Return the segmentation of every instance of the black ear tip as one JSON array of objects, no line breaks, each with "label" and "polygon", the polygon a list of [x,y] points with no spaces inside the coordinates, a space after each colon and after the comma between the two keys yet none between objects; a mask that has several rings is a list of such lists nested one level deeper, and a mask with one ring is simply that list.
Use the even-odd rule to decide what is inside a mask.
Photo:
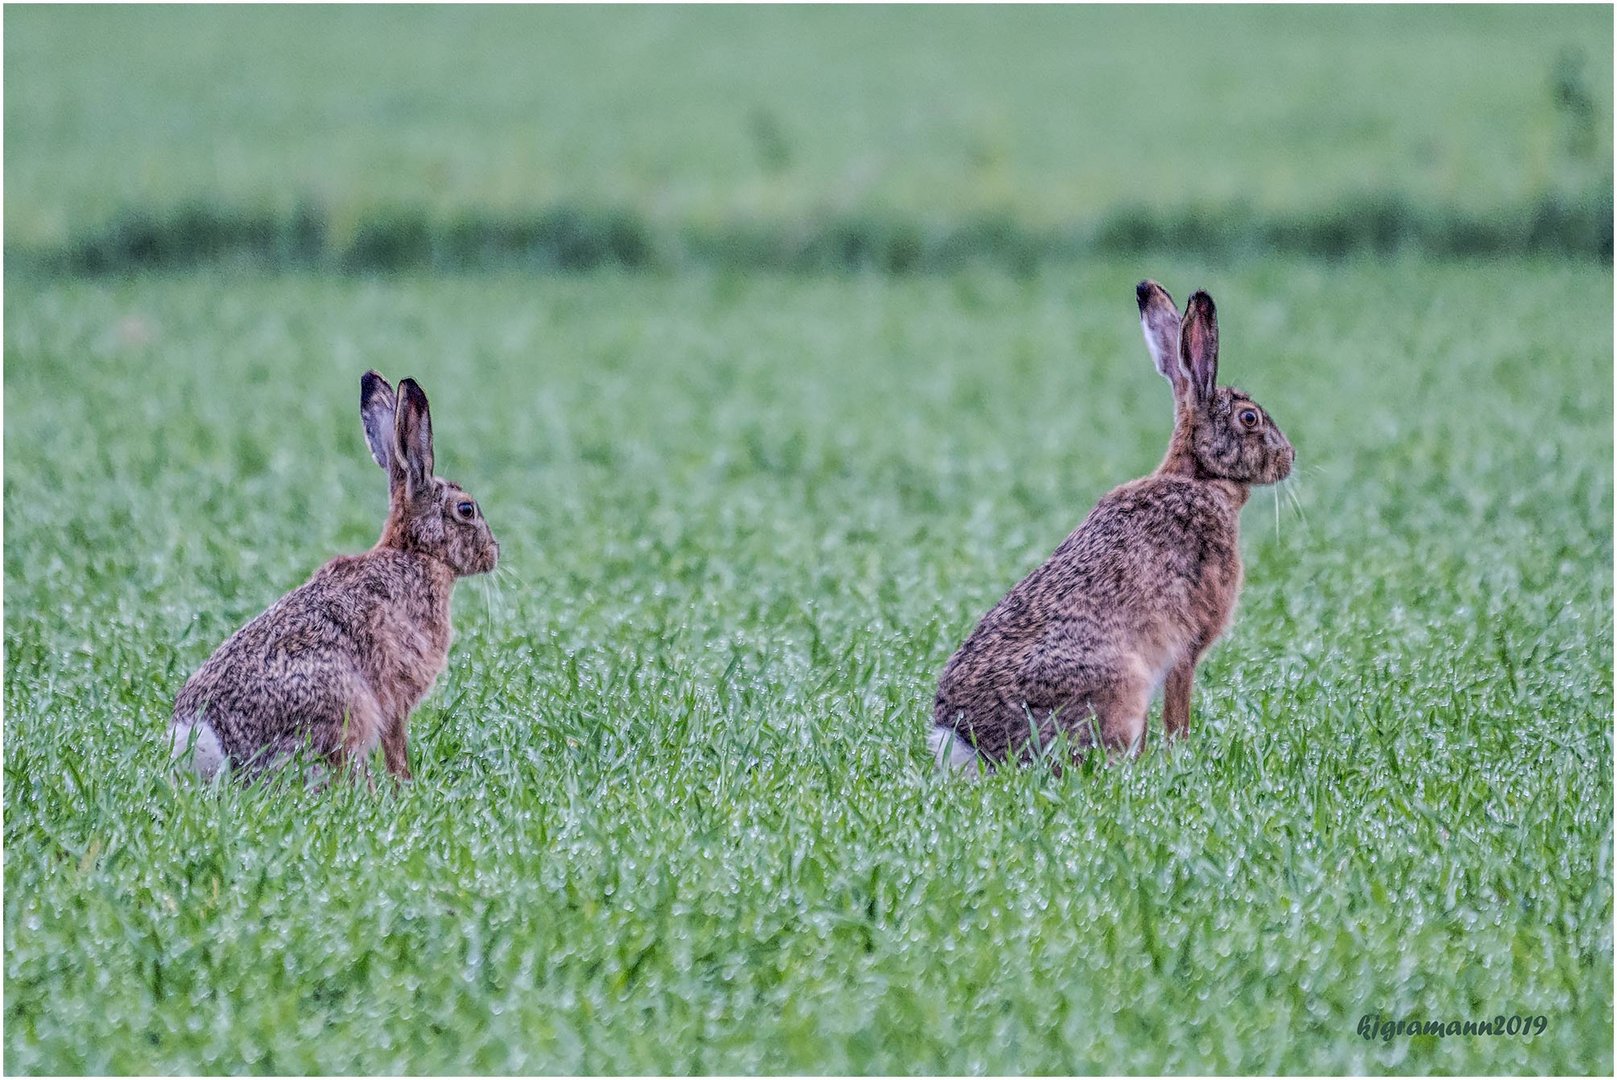
[{"label": "black ear tip", "polygon": [[1189,302],[1189,307],[1197,307],[1204,308],[1211,312],[1215,310],[1215,306],[1212,296],[1207,291],[1198,289],[1191,296]]},{"label": "black ear tip", "polygon": [[1172,296],[1161,284],[1152,279],[1146,279],[1139,282],[1136,288],[1137,303],[1142,317],[1154,305],[1177,317],[1177,313]]},{"label": "black ear tip", "polygon": [[362,407],[369,403],[381,404],[385,403],[391,406],[396,399],[394,387],[379,373],[373,369],[364,373],[360,378],[361,401]]}]

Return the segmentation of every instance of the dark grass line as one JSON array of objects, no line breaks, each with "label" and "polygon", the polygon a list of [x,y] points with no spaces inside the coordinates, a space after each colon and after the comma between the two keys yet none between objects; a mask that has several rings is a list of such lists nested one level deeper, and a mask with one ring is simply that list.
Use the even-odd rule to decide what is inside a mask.
[{"label": "dark grass line", "polygon": [[1087,223],[1038,229],[1008,216],[985,215],[941,224],[887,212],[817,217],[795,222],[737,222],[715,225],[659,225],[632,211],[566,204],[527,215],[464,214],[443,216],[410,210],[377,211],[341,233],[313,202],[288,212],[250,211],[199,203],[166,211],[130,210],[55,249],[6,249],[7,268],[68,276],[112,275],[230,264],[269,270],[359,273],[476,271],[515,268],[562,273],[607,268],[635,271],[698,268],[734,271],[933,273],[980,265],[1021,272],[1096,255],[1148,253],[1218,258],[1287,254],[1328,259],[1406,253],[1453,259],[1551,255],[1610,262],[1613,252],[1613,207],[1610,187],[1578,198],[1555,196],[1485,215],[1448,208],[1423,207],[1396,196],[1366,196],[1313,213],[1267,214],[1236,207],[1170,212],[1124,209]]}]

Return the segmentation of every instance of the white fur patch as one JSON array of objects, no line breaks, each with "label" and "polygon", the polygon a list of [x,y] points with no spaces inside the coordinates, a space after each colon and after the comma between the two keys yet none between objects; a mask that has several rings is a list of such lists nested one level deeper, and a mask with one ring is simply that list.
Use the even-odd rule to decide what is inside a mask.
[{"label": "white fur patch", "polygon": [[970,778],[975,778],[981,774],[980,758],[976,751],[952,729],[941,725],[935,725],[928,734],[928,746],[939,768],[947,772],[959,772]]},{"label": "white fur patch", "polygon": [[173,723],[169,730],[169,750],[171,759],[178,759],[186,754],[190,755],[189,765],[203,780],[212,780],[226,764],[226,759],[217,735],[205,720],[194,723]]}]

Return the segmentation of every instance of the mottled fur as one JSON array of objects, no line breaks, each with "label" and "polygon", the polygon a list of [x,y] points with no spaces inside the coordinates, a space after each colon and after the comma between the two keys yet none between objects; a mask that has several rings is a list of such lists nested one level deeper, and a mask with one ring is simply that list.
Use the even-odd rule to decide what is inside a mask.
[{"label": "mottled fur", "polygon": [[451,638],[450,597],[457,577],[492,570],[499,548],[475,502],[457,485],[434,476],[430,407],[416,382],[404,379],[396,393],[378,373],[368,371],[361,381],[361,414],[369,447],[389,477],[390,507],[380,540],[369,552],[335,558],[228,639],[183,686],[175,706],[170,737],[174,754],[192,753],[192,766],[207,775],[217,764],[218,751],[230,765],[248,776],[272,767],[303,749],[339,766],[360,767],[379,744],[391,775],[410,778],[406,747],[406,720],[446,665]]},{"label": "mottled fur", "polygon": [[989,612],[947,664],[937,692],[931,746],[943,768],[960,768],[962,743],[991,763],[1043,749],[1064,733],[1070,750],[1081,751],[1099,741],[1112,751],[1137,751],[1144,746],[1148,705],[1157,689],[1164,689],[1164,730],[1170,740],[1186,733],[1195,665],[1230,622],[1243,578],[1238,543],[1239,512],[1253,485],[1282,481],[1293,464],[1293,447],[1260,407],[1239,389],[1216,387],[1218,343],[1215,305],[1205,292],[1194,293],[1182,319],[1162,286],[1147,280],[1136,289],[1143,331],[1159,371],[1174,387],[1175,425],[1167,453],[1155,473],[1109,492],[1056,551]]}]

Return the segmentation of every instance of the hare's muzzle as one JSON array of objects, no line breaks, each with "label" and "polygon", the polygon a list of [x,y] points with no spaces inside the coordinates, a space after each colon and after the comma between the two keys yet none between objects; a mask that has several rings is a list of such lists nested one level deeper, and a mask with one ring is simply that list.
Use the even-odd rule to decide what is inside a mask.
[{"label": "hare's muzzle", "polygon": [[1277,483],[1286,479],[1290,474],[1294,465],[1295,455],[1294,448],[1287,443],[1276,457],[1275,462],[1275,474],[1270,482]]}]

